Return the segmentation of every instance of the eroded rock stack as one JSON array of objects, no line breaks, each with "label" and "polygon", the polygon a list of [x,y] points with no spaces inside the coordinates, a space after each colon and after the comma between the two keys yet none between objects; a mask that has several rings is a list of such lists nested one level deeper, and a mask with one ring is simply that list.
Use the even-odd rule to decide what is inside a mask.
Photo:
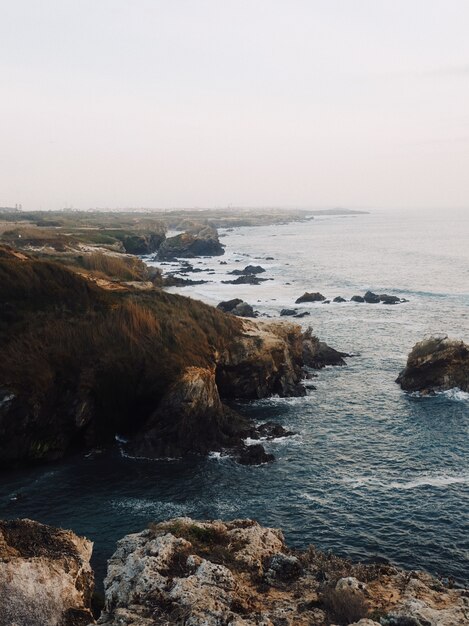
[{"label": "eroded rock stack", "polygon": [[401,371],[396,381],[407,391],[417,391],[425,394],[437,391],[442,391],[457,387],[465,392],[469,391],[469,346],[461,341],[449,339],[448,337],[431,337],[416,344],[409,355],[405,369]]}]

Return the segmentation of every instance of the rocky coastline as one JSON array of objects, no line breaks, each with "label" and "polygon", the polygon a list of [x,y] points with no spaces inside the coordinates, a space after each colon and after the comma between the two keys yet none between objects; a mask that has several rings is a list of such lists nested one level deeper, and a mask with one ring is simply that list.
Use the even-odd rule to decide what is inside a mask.
[{"label": "rocky coastline", "polygon": [[141,532],[123,537],[109,561],[104,587],[104,599],[100,601],[94,594],[94,576],[90,566],[91,542],[72,533],[26,519],[0,523],[0,626],[90,626],[95,623],[108,626],[279,626],[411,626],[464,626],[469,621],[469,591],[420,571],[406,571],[386,563],[355,563],[311,546],[305,550],[293,550],[288,547],[281,530],[264,527],[250,519],[227,521],[199,521],[188,518],[176,518],[150,525]]}]

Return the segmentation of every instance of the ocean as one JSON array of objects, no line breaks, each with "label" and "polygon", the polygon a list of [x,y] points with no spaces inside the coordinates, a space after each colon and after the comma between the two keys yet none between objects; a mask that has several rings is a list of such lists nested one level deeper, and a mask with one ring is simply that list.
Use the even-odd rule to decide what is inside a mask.
[{"label": "ocean", "polygon": [[[0,488],[0,518],[27,517],[73,530],[95,541],[93,562],[98,580],[104,576],[106,561],[114,550],[116,541],[127,533],[141,531],[149,522],[180,516],[226,519],[252,517],[264,524],[282,528],[289,544],[300,548],[310,544],[356,559],[382,558],[406,568],[421,569],[469,583],[469,395],[457,389],[425,398],[403,392],[395,381],[413,344],[430,334],[447,335],[469,341],[469,212],[377,211],[355,216],[331,216],[281,225],[219,230],[226,249],[225,256],[190,260],[200,271],[187,277],[208,280],[207,284],[169,289],[211,304],[237,297],[249,302],[262,315],[278,320],[280,309],[294,307],[311,314],[297,321],[337,349],[353,354],[345,367],[326,368],[308,383],[315,386],[304,398],[274,398],[239,404],[238,409],[258,421],[275,420],[297,434],[264,444],[277,457],[274,463],[257,467],[238,466],[229,456],[152,461],[130,459],[121,453],[118,443],[114,449],[93,452],[50,465],[3,473]],[[295,300],[306,291],[319,291],[327,297],[361,295],[369,289],[377,293],[390,293],[409,301],[398,305],[343,303],[293,305]],[[230,285],[228,272],[249,264],[262,265],[266,281],[259,285]],[[177,269],[180,264],[162,266],[165,270]]]}]

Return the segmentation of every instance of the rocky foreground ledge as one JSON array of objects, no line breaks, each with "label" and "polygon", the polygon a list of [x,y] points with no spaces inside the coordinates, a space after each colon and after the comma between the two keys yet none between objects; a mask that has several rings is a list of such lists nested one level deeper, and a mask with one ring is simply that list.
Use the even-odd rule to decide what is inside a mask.
[{"label": "rocky foreground ledge", "polygon": [[91,598],[94,582],[89,563],[92,544],[72,533],[26,520],[0,522],[0,626],[85,626],[97,623],[108,626],[328,626],[463,626],[469,624],[469,592],[451,587],[423,572],[407,571],[383,564],[353,564],[347,560],[310,548],[301,552],[288,549],[280,530],[263,527],[253,520],[199,522],[188,518],[178,518],[152,525],[142,532],[123,537],[109,562],[105,586],[105,604],[100,616],[91,614]]},{"label": "rocky foreground ledge", "polygon": [[396,381],[405,390],[425,394],[457,388],[469,393],[469,346],[460,340],[450,339],[446,337],[431,337],[420,342],[415,345],[409,355],[405,369],[401,371]]}]

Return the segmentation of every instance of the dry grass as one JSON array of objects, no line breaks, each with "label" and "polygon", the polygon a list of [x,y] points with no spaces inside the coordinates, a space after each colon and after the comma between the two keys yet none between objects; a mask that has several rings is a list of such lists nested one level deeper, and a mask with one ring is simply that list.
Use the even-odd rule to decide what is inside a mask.
[{"label": "dry grass", "polygon": [[239,321],[199,302],[157,290],[146,292],[114,292],[103,290],[60,264],[30,259],[25,261],[0,255],[0,348],[0,378],[2,385],[21,397],[36,412],[39,406],[53,412],[70,398],[91,397],[99,440],[105,440],[117,432],[135,432],[154,410],[167,388],[185,368],[191,365],[205,367],[213,364],[215,351],[222,351],[241,328]]},{"label": "dry grass", "polygon": [[84,268],[97,273],[105,277],[126,281],[136,281],[144,279],[146,272],[146,267],[141,260],[135,257],[130,257],[121,255],[119,256],[107,254],[100,252],[93,252],[82,257],[82,264]]}]

